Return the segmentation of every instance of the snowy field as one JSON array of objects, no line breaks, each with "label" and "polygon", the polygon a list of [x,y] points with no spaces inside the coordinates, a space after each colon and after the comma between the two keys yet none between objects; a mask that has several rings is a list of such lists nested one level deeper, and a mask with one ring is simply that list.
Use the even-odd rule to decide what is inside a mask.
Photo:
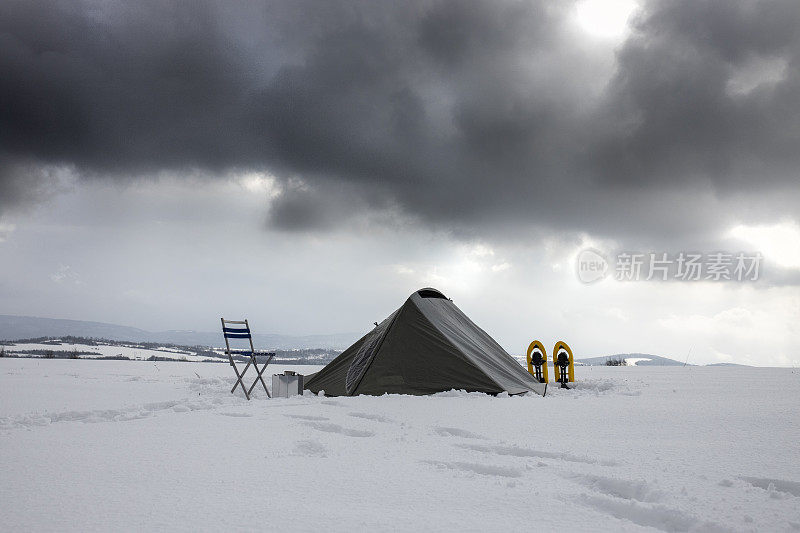
[{"label": "snowy field", "polygon": [[[683,367],[577,367],[578,389],[569,392],[550,387],[547,397],[500,397],[452,392],[429,397],[402,396],[327,398],[312,396],[267,400],[262,389],[251,402],[229,393],[233,381],[230,367],[222,364],[73,360],[0,359],[0,531],[39,530],[107,530],[464,531],[492,530],[637,531],[800,531],[800,372],[787,369]],[[293,367],[306,374],[320,367]],[[288,368],[275,365],[269,374]]]}]

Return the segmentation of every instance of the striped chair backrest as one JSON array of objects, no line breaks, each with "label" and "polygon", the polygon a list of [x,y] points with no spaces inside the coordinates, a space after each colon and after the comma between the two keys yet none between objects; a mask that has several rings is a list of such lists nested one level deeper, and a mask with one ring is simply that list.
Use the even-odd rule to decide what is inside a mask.
[{"label": "striped chair backrest", "polygon": [[[248,320],[246,319],[242,321],[232,320],[226,320],[221,317],[222,329],[226,344],[226,353],[232,353],[230,345],[230,339],[245,339],[249,341],[250,348],[249,352],[255,352]],[[233,350],[237,353],[243,353],[243,350]],[[235,327],[229,327],[229,325],[233,325]]]},{"label": "striped chair backrest", "polygon": [[251,336],[249,328],[233,328],[223,327],[223,332],[226,338],[230,339],[233,338],[243,338],[247,339],[251,338]]}]

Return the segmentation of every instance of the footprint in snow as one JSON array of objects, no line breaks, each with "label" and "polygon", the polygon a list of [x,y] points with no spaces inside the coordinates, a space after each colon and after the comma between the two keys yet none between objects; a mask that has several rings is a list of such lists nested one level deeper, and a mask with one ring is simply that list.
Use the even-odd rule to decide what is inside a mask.
[{"label": "footprint in snow", "polygon": [[309,457],[327,457],[327,448],[316,440],[304,440],[297,442],[291,455],[295,455]]},{"label": "footprint in snow", "polygon": [[344,427],[337,424],[321,422],[309,422],[308,425],[315,430],[331,433],[336,433],[353,437],[370,437],[375,435],[375,433],[371,431],[360,430]]},{"label": "footprint in snow", "polygon": [[522,472],[518,469],[478,463],[462,462],[426,461],[421,462],[432,465],[440,469],[452,470],[486,476],[495,476],[509,478],[518,478],[522,476]]},{"label": "footprint in snow", "polygon": [[518,457],[529,457],[553,459],[588,464],[598,464],[602,466],[617,466],[616,462],[608,460],[601,460],[573,455],[565,452],[553,452],[536,450],[515,446],[488,445],[466,444],[455,444],[455,446],[480,452],[490,454],[511,456]]},{"label": "footprint in snow", "polygon": [[433,428],[436,433],[441,436],[446,437],[458,437],[475,439],[486,440],[486,437],[460,428],[438,426]]},{"label": "footprint in snow", "polygon": [[564,477],[575,481],[596,492],[604,495],[627,500],[652,503],[661,501],[663,494],[660,490],[654,489],[645,480],[634,481],[618,478],[595,475],[573,475],[567,474]]},{"label": "footprint in snow", "polygon": [[283,416],[291,418],[300,420],[313,421],[326,421],[330,418],[322,416],[302,415],[297,415],[287,414]]},{"label": "footprint in snow", "polygon": [[772,498],[782,499],[782,494],[788,496],[800,497],[800,484],[799,482],[769,478],[752,477],[740,476],[740,479],[755,487],[763,489],[769,492]]},{"label": "footprint in snow", "polygon": [[348,416],[363,419],[371,420],[386,423],[393,422],[393,420],[387,418],[381,415],[376,414],[355,412],[348,413]]},{"label": "footprint in snow", "polygon": [[577,500],[580,504],[593,508],[600,512],[622,520],[627,520],[641,526],[668,532],[680,532],[693,530],[710,531],[728,531],[718,524],[706,521],[702,521],[696,517],[678,510],[661,505],[647,505],[641,504],[636,501],[603,496],[595,496],[583,495]]}]

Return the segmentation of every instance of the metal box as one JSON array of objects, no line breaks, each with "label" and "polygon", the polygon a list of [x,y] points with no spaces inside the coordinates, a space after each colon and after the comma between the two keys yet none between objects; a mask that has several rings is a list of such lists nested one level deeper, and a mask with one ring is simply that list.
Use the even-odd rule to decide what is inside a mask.
[{"label": "metal box", "polygon": [[287,398],[291,396],[303,394],[304,384],[304,376],[296,373],[297,372],[287,370],[282,374],[274,374],[272,377],[272,397],[282,397]]}]

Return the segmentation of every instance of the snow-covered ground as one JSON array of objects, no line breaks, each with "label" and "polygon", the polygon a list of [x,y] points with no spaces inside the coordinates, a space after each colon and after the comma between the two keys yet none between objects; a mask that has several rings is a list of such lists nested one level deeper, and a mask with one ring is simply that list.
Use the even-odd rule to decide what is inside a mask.
[{"label": "snow-covered ground", "polygon": [[[497,530],[636,531],[800,531],[800,372],[784,369],[710,367],[586,367],[577,368],[578,388],[568,392],[551,387],[546,397],[499,397],[453,392],[427,397],[400,396],[329,398],[310,396],[268,400],[261,390],[251,402],[229,392],[233,382],[230,366],[220,364],[79,360],[0,359],[0,530],[116,530],[457,531]],[[293,367],[306,374],[320,367]],[[287,367],[270,366],[270,375]]]}]

